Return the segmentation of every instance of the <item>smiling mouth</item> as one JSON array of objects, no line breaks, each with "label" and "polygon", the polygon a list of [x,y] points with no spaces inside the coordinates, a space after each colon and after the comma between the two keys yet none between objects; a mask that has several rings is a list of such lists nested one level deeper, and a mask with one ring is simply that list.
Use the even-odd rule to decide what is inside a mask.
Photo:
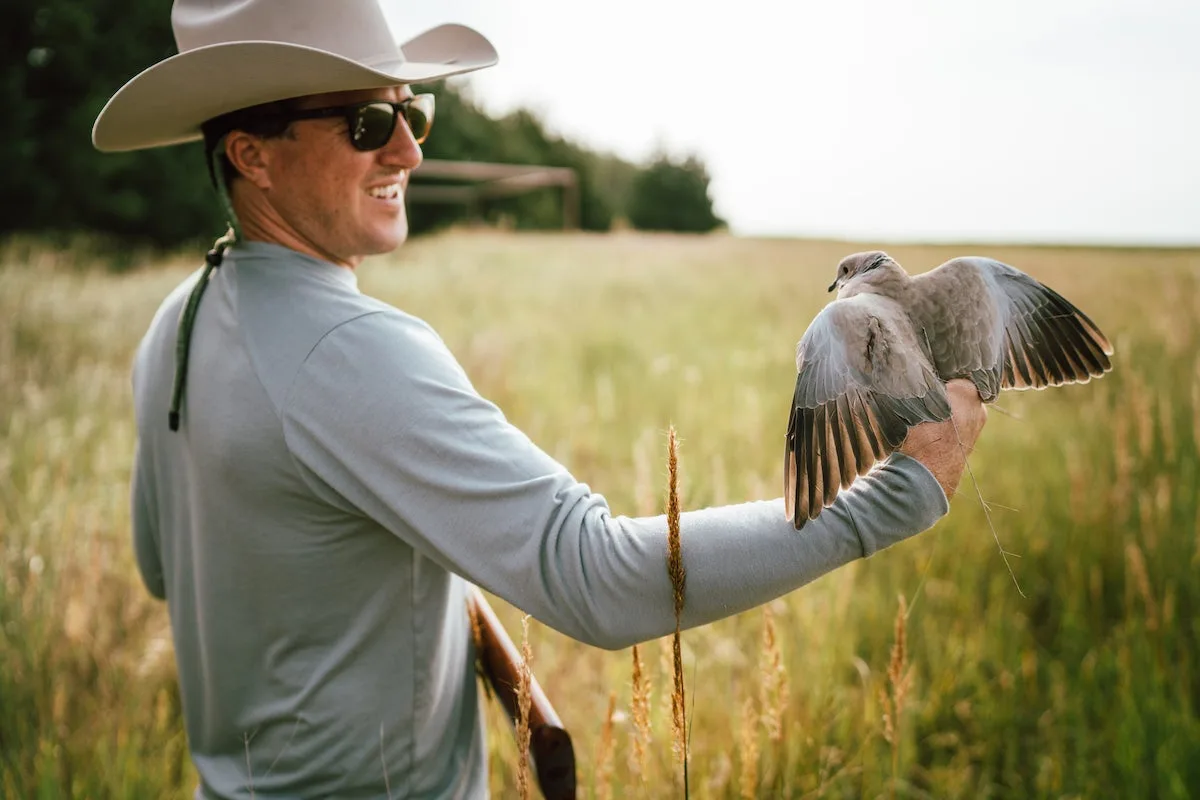
[{"label": "smiling mouth", "polygon": [[383,186],[373,187],[368,190],[368,194],[375,198],[389,200],[399,199],[402,192],[401,184],[396,183]]}]

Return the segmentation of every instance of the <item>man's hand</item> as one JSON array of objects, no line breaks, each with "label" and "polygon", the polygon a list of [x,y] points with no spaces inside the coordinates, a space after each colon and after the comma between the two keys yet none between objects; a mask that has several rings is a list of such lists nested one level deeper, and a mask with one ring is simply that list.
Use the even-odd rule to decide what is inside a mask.
[{"label": "man's hand", "polygon": [[966,456],[970,454],[987,418],[987,409],[983,404],[974,385],[966,379],[956,379],[947,383],[947,392],[952,412],[952,419],[939,423],[924,423],[910,430],[898,451],[920,461],[929,469],[943,489],[948,500],[954,496],[964,470]]}]

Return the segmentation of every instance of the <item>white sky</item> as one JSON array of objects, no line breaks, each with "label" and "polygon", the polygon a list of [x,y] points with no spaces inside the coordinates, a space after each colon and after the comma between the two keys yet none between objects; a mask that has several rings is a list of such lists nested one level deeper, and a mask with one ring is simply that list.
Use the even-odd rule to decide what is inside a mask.
[{"label": "white sky", "polygon": [[1200,2],[1193,0],[1015,0],[988,4],[966,0],[803,0],[795,3],[747,0],[717,5],[673,0],[612,0],[599,4],[543,0],[439,0],[423,4],[387,0],[393,30],[402,40],[443,21],[462,22],[487,34],[500,52],[500,64],[468,80],[485,109],[499,114],[522,105],[536,111],[551,129],[590,147],[641,161],[663,146],[676,156],[695,151],[709,166],[716,209],[738,234],[817,235],[890,239],[1155,243],[1200,243]]}]

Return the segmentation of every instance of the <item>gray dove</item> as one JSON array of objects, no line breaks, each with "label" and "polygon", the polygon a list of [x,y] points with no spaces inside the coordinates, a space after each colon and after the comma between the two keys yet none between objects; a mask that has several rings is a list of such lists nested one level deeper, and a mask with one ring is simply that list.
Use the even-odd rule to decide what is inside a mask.
[{"label": "gray dove", "polygon": [[883,251],[852,254],[841,261],[830,291],[839,290],[838,297],[817,315],[796,347],[797,379],[786,437],[784,497],[787,517],[799,529],[833,502],[838,492],[900,447],[911,427],[929,421],[944,421],[952,416],[944,383],[957,377],[972,380],[984,402],[994,402],[1002,389],[1039,389],[1071,383],[1084,383],[1111,370],[1112,345],[1089,317],[1053,290],[1012,266],[984,257],[957,257],[926,273],[912,276]]}]

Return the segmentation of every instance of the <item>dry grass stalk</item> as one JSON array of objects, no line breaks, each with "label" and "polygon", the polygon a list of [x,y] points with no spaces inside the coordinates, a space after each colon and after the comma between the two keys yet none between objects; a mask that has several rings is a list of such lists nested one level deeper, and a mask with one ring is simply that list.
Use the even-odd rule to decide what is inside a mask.
[{"label": "dry grass stalk", "polygon": [[763,628],[760,685],[760,702],[763,724],[771,742],[778,743],[783,739],[783,719],[790,704],[787,676],[778,642],[773,612],[768,604],[763,609]]},{"label": "dry grass stalk", "polygon": [[1137,544],[1130,542],[1126,547],[1126,556],[1130,571],[1133,577],[1133,583],[1142,598],[1145,608],[1146,628],[1151,631],[1158,630],[1158,605],[1152,593],[1147,569],[1142,551]]},{"label": "dry grass stalk", "polygon": [[616,692],[611,690],[607,710],[602,727],[596,758],[595,784],[596,788],[596,796],[601,800],[611,800],[612,793],[613,760],[614,748],[613,721],[616,710]]},{"label": "dry grass stalk", "polygon": [[658,639],[660,647],[659,654],[658,677],[660,681],[672,680],[673,672],[673,636],[665,636]]},{"label": "dry grass stalk", "polygon": [[674,608],[678,631],[678,625],[684,605],[686,588],[686,571],[682,562],[680,535],[680,505],[678,487],[678,469],[677,440],[675,428],[671,426],[668,433],[668,491],[667,514],[669,555],[668,568],[673,590]]},{"label": "dry grass stalk", "polygon": [[1157,475],[1154,482],[1155,490],[1155,496],[1154,500],[1156,515],[1156,529],[1167,529],[1170,525],[1171,510],[1174,504],[1172,496],[1174,483],[1172,474],[1167,473]]},{"label": "dry grass stalk", "polygon": [[1174,463],[1177,455],[1177,444],[1175,434],[1175,428],[1174,411],[1170,396],[1164,393],[1159,397],[1158,410],[1158,419],[1162,442],[1164,458],[1167,463]]},{"label": "dry grass stalk", "polygon": [[1157,537],[1156,532],[1155,509],[1152,494],[1148,488],[1142,488],[1137,492],[1138,504],[1139,529],[1150,553],[1154,551]]},{"label": "dry grass stalk", "polygon": [[1066,462],[1070,488],[1069,493],[1069,506],[1072,520],[1079,525],[1087,524],[1091,517],[1091,507],[1089,500],[1090,476],[1088,470],[1090,466],[1085,466],[1086,461],[1079,447],[1069,442],[1066,447],[1067,451]]},{"label": "dry grass stalk", "polygon": [[519,797],[523,800],[528,800],[531,794],[529,767],[531,691],[532,674],[531,669],[532,654],[529,639],[529,615],[522,617],[522,661],[517,688],[518,710],[518,719],[516,727],[516,735],[518,746],[518,758],[516,780]]},{"label": "dry grass stalk", "polygon": [[632,686],[631,709],[634,725],[632,770],[641,782],[645,781],[647,747],[651,739],[650,714],[650,687],[645,675],[645,669],[638,645],[632,647]]},{"label": "dry grass stalk", "polygon": [[744,701],[742,719],[739,734],[739,758],[741,765],[739,780],[740,796],[745,800],[752,800],[757,797],[759,750],[758,727],[758,716],[755,710],[752,696],[748,693]]},{"label": "dry grass stalk", "polygon": [[900,723],[906,699],[911,683],[911,674],[907,668],[907,652],[906,621],[907,609],[905,597],[901,594],[894,626],[894,641],[887,673],[887,686],[880,688],[880,700],[883,707],[883,736],[890,746],[892,763],[891,796],[895,796],[899,765],[899,753]]},{"label": "dry grass stalk", "polygon": [[1155,439],[1155,422],[1152,410],[1150,394],[1139,374],[1135,373],[1130,377],[1129,386],[1129,397],[1136,428],[1139,455],[1141,460],[1145,461],[1151,458]]},{"label": "dry grass stalk", "polygon": [[687,784],[687,753],[685,695],[680,632],[682,611],[684,606],[686,586],[686,573],[682,558],[680,536],[680,505],[678,489],[678,471],[677,440],[675,428],[671,426],[668,432],[668,495],[667,508],[668,538],[668,570],[673,590],[676,626],[672,641],[674,686],[672,694],[672,721],[673,745],[676,758],[683,770],[685,793]]},{"label": "dry grass stalk", "polygon": [[1115,473],[1112,491],[1112,496],[1115,521],[1122,522],[1128,519],[1132,489],[1133,458],[1130,443],[1130,427],[1128,415],[1119,412],[1115,415],[1114,432],[1114,457]]}]

